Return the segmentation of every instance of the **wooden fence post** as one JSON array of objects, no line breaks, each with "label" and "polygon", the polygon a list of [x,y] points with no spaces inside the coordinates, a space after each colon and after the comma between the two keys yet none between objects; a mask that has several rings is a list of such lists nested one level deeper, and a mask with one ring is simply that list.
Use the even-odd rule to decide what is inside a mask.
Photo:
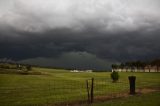
[{"label": "wooden fence post", "polygon": [[130,94],[133,95],[135,94],[135,83],[136,77],[134,76],[129,76],[128,79],[129,79],[130,89]]},{"label": "wooden fence post", "polygon": [[92,78],[91,82],[92,80],[91,85],[91,94],[90,92],[91,96],[91,103],[93,103],[94,99],[94,78]]}]

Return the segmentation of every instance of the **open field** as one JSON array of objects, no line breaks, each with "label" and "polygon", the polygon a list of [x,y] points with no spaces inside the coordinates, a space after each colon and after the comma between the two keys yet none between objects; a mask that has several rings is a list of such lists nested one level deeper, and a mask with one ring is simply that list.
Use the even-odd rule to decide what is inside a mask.
[{"label": "open field", "polygon": [[43,68],[35,68],[34,67],[33,72],[39,72],[42,74],[38,75],[22,75],[13,73],[11,74],[0,74],[0,106],[9,106],[13,105],[17,106],[30,105],[42,105],[59,103],[66,102],[71,101],[69,102],[76,101],[86,101],[87,99],[86,84],[86,80],[91,78],[94,77],[95,81],[95,91],[94,89],[95,96],[103,95],[107,95],[122,92],[128,92],[129,85],[128,84],[128,76],[133,75],[137,77],[136,83],[137,81],[137,88],[150,87],[160,87],[160,73],[120,73],[120,79],[118,83],[112,83],[112,82],[110,78],[110,72],[99,72],[87,73],[83,72],[79,73],[72,73],[68,71],[64,70],[49,69]]}]

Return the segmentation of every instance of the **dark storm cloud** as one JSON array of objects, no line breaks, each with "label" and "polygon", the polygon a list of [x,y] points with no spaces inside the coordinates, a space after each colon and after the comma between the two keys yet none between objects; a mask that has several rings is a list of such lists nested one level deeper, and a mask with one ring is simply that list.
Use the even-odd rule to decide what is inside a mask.
[{"label": "dark storm cloud", "polygon": [[[67,30],[57,30],[49,31],[40,35],[36,33],[16,33],[18,37],[19,35],[23,34],[23,36],[17,38],[17,37],[12,37],[1,36],[1,49],[2,47],[4,51],[0,52],[7,56],[14,57],[13,55],[15,54],[15,57],[21,59],[25,58],[42,57],[56,57],[61,55],[62,53],[74,51],[75,52],[81,52],[85,51],[89,53],[94,54],[101,58],[108,59],[123,60],[127,59],[150,58],[147,56],[155,56],[159,55],[159,37],[160,39],[159,34],[158,36],[159,31],[147,33],[137,32],[119,33],[118,35],[107,33],[99,33],[95,31],[95,29],[94,28],[93,32],[87,32],[77,33]],[[83,37],[80,35],[84,35]]]},{"label": "dark storm cloud", "polygon": [[23,63],[27,63],[32,64],[46,66],[53,66],[59,68],[66,68],[71,69],[69,68],[76,69],[84,69],[105,70],[110,69],[108,65],[111,65],[111,62],[106,62],[105,60],[97,58],[95,55],[90,54],[86,52],[68,52],[70,53],[65,53],[60,56],[62,57],[54,58],[44,58],[40,57],[38,58],[28,59],[20,61],[19,62]]},{"label": "dark storm cloud", "polygon": [[[123,0],[116,1],[110,0],[83,0],[79,1],[71,0],[47,0],[49,1],[39,0],[30,1],[22,0],[0,0],[0,47],[1,51],[0,54],[0,58],[9,58],[23,62],[37,63],[55,66],[72,67],[75,61],[76,67],[86,67],[90,68],[91,65],[99,68],[100,69],[104,69],[106,68],[105,64],[109,64],[113,62],[119,62],[128,60],[149,59],[160,57],[160,45],[159,41],[160,37],[160,15],[158,11],[160,6],[159,0],[133,0],[135,1]],[[90,66],[85,66],[87,62]],[[85,57],[83,62],[82,58]]]}]

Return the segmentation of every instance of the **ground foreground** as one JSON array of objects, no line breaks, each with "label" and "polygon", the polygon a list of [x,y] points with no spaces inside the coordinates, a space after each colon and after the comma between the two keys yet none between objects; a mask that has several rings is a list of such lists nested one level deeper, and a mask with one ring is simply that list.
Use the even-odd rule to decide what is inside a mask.
[{"label": "ground foreground", "polygon": [[[27,75],[12,73],[8,74],[3,72],[3,74],[0,74],[0,106],[32,106],[36,105],[40,106],[47,105],[59,105],[61,104],[62,106],[73,102],[74,103],[83,102],[84,106],[87,101],[86,80],[91,80],[89,79],[94,78],[94,95],[96,99],[102,97],[108,97],[108,96],[112,97],[116,94],[120,95],[123,93],[127,93],[127,95],[129,91],[128,76],[129,76],[133,75],[137,77],[136,81],[136,85],[137,89],[148,88],[159,88],[160,86],[160,73],[120,73],[120,80],[116,83],[112,83],[112,81],[110,78],[110,73],[108,72],[102,72],[84,73],[86,72],[80,73],[72,73],[66,70],[47,69],[43,68],[34,68],[32,73]],[[103,101],[99,101],[94,104],[96,106],[106,106],[106,104],[112,106],[118,106],[121,104],[123,104],[127,106],[128,103],[132,104],[131,106],[137,106],[141,105],[142,101],[148,101],[144,103],[146,103],[150,100],[151,101],[153,101],[153,106],[157,106],[155,105],[160,103],[157,99],[159,96],[159,92],[152,93],[148,93],[143,95],[138,95],[131,97],[130,96],[126,99],[122,97],[119,99],[114,100],[110,100],[107,102]],[[137,102],[138,104],[133,105],[132,102]]]},{"label": "ground foreground", "polygon": [[[160,96],[160,92],[153,92],[151,93],[152,92],[141,95],[136,95],[125,98],[122,98],[109,100],[105,102],[105,101],[92,104],[91,106],[160,106],[160,102],[159,100]],[[86,106],[88,106],[87,104]]]}]

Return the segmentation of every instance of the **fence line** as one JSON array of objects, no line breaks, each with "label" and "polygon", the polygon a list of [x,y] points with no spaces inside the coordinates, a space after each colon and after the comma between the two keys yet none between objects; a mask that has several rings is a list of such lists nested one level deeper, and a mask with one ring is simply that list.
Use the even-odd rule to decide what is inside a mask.
[{"label": "fence line", "polygon": [[[94,97],[97,97],[105,95],[114,96],[116,93],[117,95],[123,92],[128,92],[129,94],[129,82],[128,80],[124,81],[125,80],[121,81],[121,80],[116,83],[113,83],[111,79],[101,78],[91,78],[93,79],[89,79],[80,81],[62,80],[58,80],[54,82],[48,82],[48,84],[44,83],[46,84],[43,85],[47,87],[42,88],[37,84],[29,86],[20,87],[16,87],[10,88],[0,87],[0,95],[2,95],[1,100],[0,102],[4,103],[4,104],[8,102],[13,103],[13,105],[21,105],[21,106],[25,105],[39,104],[39,105],[43,104],[47,104],[47,105],[51,104],[55,105],[57,104],[64,103],[68,104],[74,102],[78,102],[80,101],[86,103],[92,103],[94,99]],[[145,85],[139,86],[139,82],[137,88],[138,87],[141,87],[148,86],[147,83],[143,82],[140,82],[142,85],[142,83]],[[16,95],[16,99],[15,97]]]}]

